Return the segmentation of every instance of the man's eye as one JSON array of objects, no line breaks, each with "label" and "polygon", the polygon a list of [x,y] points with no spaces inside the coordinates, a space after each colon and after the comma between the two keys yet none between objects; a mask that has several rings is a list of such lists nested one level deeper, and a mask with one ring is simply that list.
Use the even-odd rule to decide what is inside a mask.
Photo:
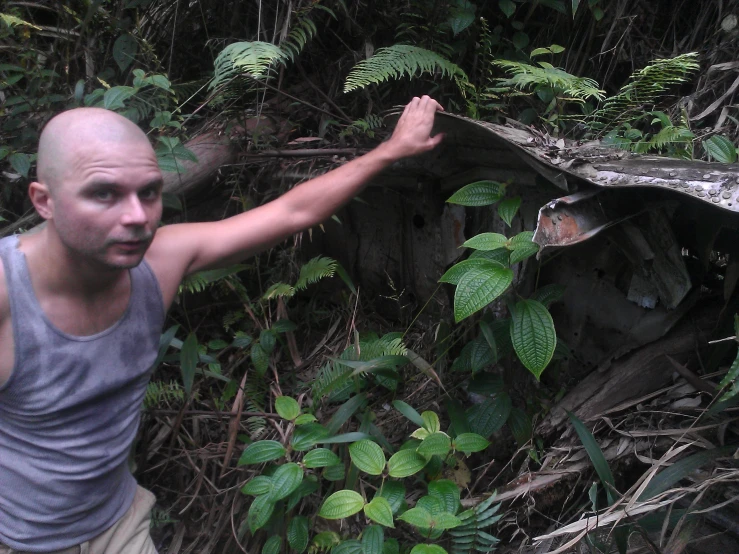
[{"label": "man's eye", "polygon": [[94,193],[94,197],[98,200],[106,201],[112,199],[113,195],[111,191],[109,190],[99,190]]},{"label": "man's eye", "polygon": [[143,199],[150,200],[157,198],[158,194],[158,190],[154,188],[149,188],[151,189],[146,189],[140,193],[140,197]]}]

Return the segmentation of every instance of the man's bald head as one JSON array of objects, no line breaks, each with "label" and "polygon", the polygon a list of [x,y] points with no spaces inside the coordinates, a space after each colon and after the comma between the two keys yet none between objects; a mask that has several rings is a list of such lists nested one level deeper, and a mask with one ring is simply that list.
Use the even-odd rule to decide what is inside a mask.
[{"label": "man's bald head", "polygon": [[53,191],[58,183],[68,176],[69,172],[74,170],[76,160],[84,149],[114,146],[126,144],[144,144],[151,148],[148,139],[142,130],[131,121],[112,111],[99,108],[77,108],[62,113],[52,118],[43,129],[39,142],[37,169],[38,180]]}]

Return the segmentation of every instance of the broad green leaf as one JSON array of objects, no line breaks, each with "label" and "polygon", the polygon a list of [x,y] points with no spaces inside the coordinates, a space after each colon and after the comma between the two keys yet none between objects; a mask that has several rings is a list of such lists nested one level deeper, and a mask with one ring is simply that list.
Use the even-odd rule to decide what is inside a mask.
[{"label": "broad green leaf", "polygon": [[526,412],[518,408],[512,408],[508,421],[508,425],[515,439],[520,447],[527,443],[531,439],[533,432],[531,419]]},{"label": "broad green leaf", "polygon": [[428,489],[429,496],[438,500],[442,511],[448,513],[455,514],[460,506],[460,490],[456,483],[450,480],[444,479],[440,479],[429,482]]},{"label": "broad green leaf", "polygon": [[522,248],[528,246],[532,241],[534,236],[534,232],[530,231],[524,231],[512,237],[508,240],[507,245],[508,249],[514,250],[518,248]]},{"label": "broad green leaf", "polygon": [[511,226],[513,218],[520,208],[521,202],[521,197],[514,197],[512,198],[507,198],[500,203],[498,207],[498,213],[501,219],[509,226]]},{"label": "broad green leaf", "polygon": [[346,474],[345,470],[345,466],[342,464],[335,464],[324,468],[322,474],[323,478],[331,482],[343,480]]},{"label": "broad green leaf", "polygon": [[737,160],[737,156],[736,147],[731,140],[722,135],[715,135],[703,141],[702,144],[707,153],[715,160],[720,163],[735,163]]},{"label": "broad green leaf", "polygon": [[[331,531],[324,531],[315,535],[312,541],[312,546],[317,550],[327,550],[338,545],[341,541],[341,537],[338,533]],[[360,548],[361,550],[361,543]]]},{"label": "broad green leaf", "polygon": [[263,463],[269,461],[279,458],[285,455],[286,451],[284,447],[278,442],[273,440],[264,440],[253,443],[246,448],[242,454],[238,463],[239,466],[244,465]]},{"label": "broad green leaf", "polygon": [[105,109],[114,110],[125,108],[124,102],[135,93],[135,89],[128,86],[116,86],[105,91],[103,98],[103,106]]},{"label": "broad green leaf", "polygon": [[402,506],[405,500],[405,487],[401,481],[390,481],[386,480],[382,486],[376,497],[381,497],[387,500],[391,508],[393,514],[397,513]]},{"label": "broad green leaf", "polygon": [[500,200],[503,196],[505,189],[505,185],[494,181],[485,180],[472,183],[461,188],[450,197],[446,202],[467,206],[483,206],[492,204]]},{"label": "broad green leaf", "polygon": [[394,526],[392,509],[387,499],[381,496],[375,496],[372,500],[364,506],[364,513],[369,519],[381,525],[393,528]]},{"label": "broad green leaf", "polygon": [[512,343],[517,355],[524,366],[538,379],[551,360],[556,347],[557,341],[553,320],[547,308],[542,304],[534,300],[521,300],[515,306],[512,313],[512,321],[510,330]]},{"label": "broad green leaf", "polygon": [[191,394],[196,369],[199,358],[198,347],[198,342],[195,332],[189,334],[183,343],[180,353],[180,365],[184,387],[187,395]]},{"label": "broad green leaf", "polygon": [[499,0],[498,4],[501,11],[505,14],[507,18],[510,18],[514,13],[516,9],[515,3],[511,0]]},{"label": "broad green leaf", "polygon": [[383,528],[378,525],[371,525],[364,528],[361,540],[363,554],[383,554],[384,532]]},{"label": "broad green leaf", "polygon": [[304,516],[295,516],[290,522],[288,526],[287,535],[288,542],[291,548],[300,554],[307,548],[309,540],[309,533],[310,523],[308,518]]},{"label": "broad green leaf", "polygon": [[462,246],[485,251],[492,251],[507,246],[508,240],[504,235],[497,233],[481,233],[469,239],[462,244]]},{"label": "broad green leaf", "polygon": [[351,490],[340,490],[329,496],[323,504],[318,515],[326,519],[340,519],[348,517],[360,511],[364,506],[365,502],[360,494]]},{"label": "broad green leaf", "polygon": [[432,525],[432,514],[424,508],[415,507],[408,510],[396,518],[416,527],[423,528],[430,528]]},{"label": "broad green leaf", "polygon": [[455,321],[458,322],[480,310],[493,301],[506,291],[513,279],[513,273],[510,269],[502,268],[483,269],[475,268],[468,271],[460,280],[455,291],[454,306]]},{"label": "broad green leaf", "polygon": [[272,476],[272,488],[269,494],[270,499],[275,502],[287,497],[299,486],[303,479],[303,469],[296,463],[291,462],[278,467]]},{"label": "broad green leaf", "polygon": [[312,414],[301,414],[296,418],[294,422],[296,426],[305,425],[309,423],[316,422],[317,418]]},{"label": "broad green leaf", "polygon": [[539,246],[535,243],[531,242],[514,249],[510,254],[510,265],[520,262],[532,256],[536,255],[539,251]]},{"label": "broad green leaf", "polygon": [[325,448],[318,448],[308,452],[303,458],[303,462],[306,467],[311,469],[325,467],[341,463],[340,458],[330,450]]},{"label": "broad green leaf", "polygon": [[31,164],[30,157],[24,153],[20,153],[16,152],[8,156],[8,161],[15,171],[19,173],[23,177],[27,178],[30,170]]},{"label": "broad green leaf", "polygon": [[254,366],[257,372],[260,376],[264,376],[267,371],[269,367],[269,356],[265,351],[260,344],[254,344],[251,349],[251,359]]},{"label": "broad green leaf", "polygon": [[307,424],[296,427],[291,440],[291,444],[294,449],[298,451],[305,451],[310,449],[323,439],[327,438],[329,434],[327,430],[321,425],[317,423],[307,423]]},{"label": "broad green leaf", "polygon": [[505,267],[509,267],[510,263],[510,251],[503,246],[490,251],[478,250],[474,250],[470,255],[468,259],[470,260],[475,259],[486,259],[500,264]]},{"label": "broad green leaf", "polygon": [[400,554],[400,547],[396,538],[390,538],[385,540],[383,547],[383,554]]},{"label": "broad green leaf", "polygon": [[273,535],[266,541],[262,549],[262,554],[280,554],[281,547],[282,543],[282,538],[277,535]]},{"label": "broad green leaf", "polygon": [[146,82],[156,87],[163,89],[167,91],[171,91],[171,84],[169,80],[163,75],[158,74],[154,74],[146,78]]},{"label": "broad green leaf", "polygon": [[423,440],[421,444],[416,451],[426,458],[436,455],[444,458],[451,448],[451,441],[449,436],[441,432],[431,434]]},{"label": "broad green leaf", "polygon": [[349,446],[349,451],[352,461],[357,468],[366,473],[372,475],[381,475],[385,467],[386,462],[384,454],[380,446],[374,442],[369,440],[361,440]]},{"label": "broad green leaf", "polygon": [[528,46],[530,40],[528,35],[521,31],[517,31],[513,36],[511,40],[516,49],[522,50]]},{"label": "broad green leaf", "polygon": [[263,329],[260,333],[259,344],[268,355],[272,353],[276,344],[276,338],[274,332],[270,329]]},{"label": "broad green leaf", "polygon": [[316,476],[308,476],[305,477],[296,490],[288,497],[286,509],[288,511],[292,510],[303,498],[317,491],[319,487]]},{"label": "broad green leaf", "polygon": [[599,445],[593,435],[585,426],[574,414],[567,412],[568,416],[594,467],[606,491],[609,505],[613,504],[616,498],[615,494],[615,483],[613,475],[606,459]]},{"label": "broad green leaf", "polygon": [[362,543],[358,540],[354,539],[350,539],[340,543],[331,550],[331,554],[363,554]]},{"label": "broad green leaf", "polygon": [[432,523],[431,527],[437,530],[442,530],[451,529],[457,527],[462,524],[462,521],[451,513],[442,512],[438,514],[434,514],[432,518]]},{"label": "broad green leaf", "polygon": [[300,408],[298,403],[294,398],[287,396],[280,396],[275,399],[275,408],[279,416],[287,420],[294,420],[300,413]]},{"label": "broad green leaf", "polygon": [[[548,48],[537,48],[533,50],[529,54],[531,58],[542,55],[550,54],[551,50]],[[507,222],[509,226],[511,224]]]},{"label": "broad green leaf", "polygon": [[446,550],[438,545],[430,544],[419,544],[414,546],[410,553],[411,554],[448,554]]},{"label": "broad green leaf", "polygon": [[493,359],[495,364],[498,359],[498,353],[497,344],[493,330],[489,324],[485,321],[481,320],[479,324],[483,337],[488,346]]},{"label": "broad green leaf", "polygon": [[438,281],[441,282],[457,285],[459,281],[467,271],[474,268],[491,269],[498,267],[506,267],[504,264],[494,261],[481,258],[471,258],[458,263],[451,267]]},{"label": "broad green leaf", "polygon": [[413,408],[405,402],[398,400],[391,402],[395,408],[408,419],[413,423],[420,427],[423,427],[424,423],[423,419],[419,413]]},{"label": "broad green leaf", "polygon": [[511,410],[511,399],[506,393],[500,393],[494,398],[486,400],[480,404],[471,407],[468,411],[468,419],[472,432],[487,438],[502,428],[507,420]]},{"label": "broad green leaf", "polygon": [[274,323],[271,328],[274,331],[278,333],[284,333],[297,330],[297,325],[291,321],[285,319],[281,319]]},{"label": "broad green leaf", "polygon": [[451,8],[448,22],[455,36],[457,35],[466,29],[474,22],[476,6],[467,0],[458,0],[455,5]]},{"label": "broad green leaf", "polygon": [[402,478],[410,476],[422,470],[428,460],[414,450],[402,450],[392,455],[388,462],[388,473],[390,477]]},{"label": "broad green leaf", "polygon": [[435,433],[440,431],[440,422],[438,416],[435,412],[429,411],[424,411],[421,415],[423,422],[423,428],[430,433]]},{"label": "broad green leaf", "polygon": [[455,450],[463,452],[467,454],[484,450],[491,444],[483,436],[473,433],[464,433],[459,435],[454,439],[453,444]]},{"label": "broad green leaf", "polygon": [[430,433],[425,429],[421,427],[421,428],[416,429],[410,436],[421,441],[422,441],[427,437],[428,437]]},{"label": "broad green leaf", "polygon": [[555,302],[561,300],[567,287],[559,284],[550,284],[539,288],[529,299],[538,301],[546,307]]},{"label": "broad green leaf", "polygon": [[253,534],[267,523],[274,510],[274,504],[270,499],[268,495],[262,495],[256,497],[250,506],[247,517],[247,523],[252,534]]},{"label": "broad green leaf", "polygon": [[125,71],[131,64],[133,62],[138,51],[138,43],[132,35],[128,34],[122,34],[116,40],[113,45],[112,54],[115,61],[118,65],[121,72]]},{"label": "broad green leaf", "polygon": [[552,44],[549,48],[550,51],[555,54],[561,53],[565,51],[565,48],[557,44]]},{"label": "broad green leaf", "polygon": [[271,477],[259,475],[250,480],[242,487],[241,492],[248,495],[257,496],[268,494],[272,488],[272,481]]}]

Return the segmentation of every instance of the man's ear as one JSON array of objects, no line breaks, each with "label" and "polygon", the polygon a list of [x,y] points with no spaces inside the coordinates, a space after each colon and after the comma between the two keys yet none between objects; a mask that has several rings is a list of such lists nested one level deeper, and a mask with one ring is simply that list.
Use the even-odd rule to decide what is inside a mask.
[{"label": "man's ear", "polygon": [[30,199],[39,215],[46,220],[52,219],[53,216],[54,202],[48,187],[48,185],[37,182],[32,182],[29,186],[28,192]]}]

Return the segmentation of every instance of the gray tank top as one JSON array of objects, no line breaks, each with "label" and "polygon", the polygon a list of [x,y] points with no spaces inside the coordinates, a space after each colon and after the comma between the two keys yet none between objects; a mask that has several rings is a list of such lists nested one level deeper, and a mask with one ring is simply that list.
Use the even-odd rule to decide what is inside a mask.
[{"label": "gray tank top", "polygon": [[146,262],[131,270],[131,293],[128,307],[119,321],[102,333],[81,337],[68,335],[53,326],[43,313],[33,291],[24,254],[17,249],[18,237],[0,238],[0,251],[9,295],[15,350],[15,363],[9,380],[0,387],[0,542],[14,549],[45,552],[67,548],[90,539],[113,525],[130,508],[137,485],[128,468],[128,454],[138,428],[142,402],[156,356],[164,317],[163,301],[157,280]]}]

